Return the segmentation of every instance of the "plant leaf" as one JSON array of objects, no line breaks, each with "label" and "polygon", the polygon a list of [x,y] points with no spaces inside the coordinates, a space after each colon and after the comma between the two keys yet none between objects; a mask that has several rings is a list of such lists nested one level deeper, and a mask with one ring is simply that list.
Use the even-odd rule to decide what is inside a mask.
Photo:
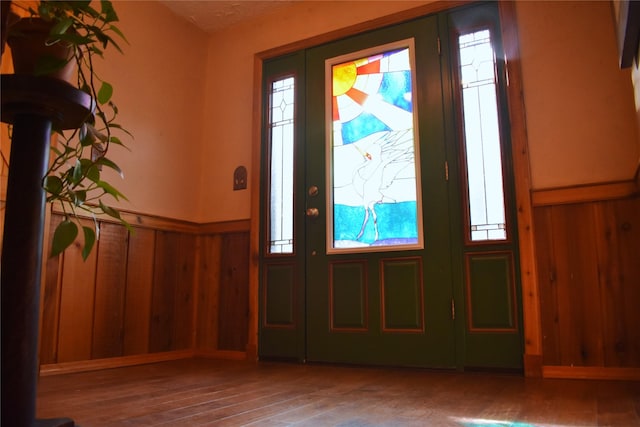
[{"label": "plant leaf", "polygon": [[115,144],[121,146],[125,148],[127,148],[118,137],[112,136],[111,135],[110,142],[111,144]]},{"label": "plant leaf", "polygon": [[109,126],[111,127],[109,128],[115,128],[120,130],[124,132],[128,135],[133,138],[133,134],[127,130],[119,124],[115,123],[111,123]]},{"label": "plant leaf", "polygon": [[[96,140],[102,141],[100,142],[106,143],[108,138],[107,139],[107,135],[104,134],[97,130],[94,126],[90,125],[87,125],[89,133],[91,133],[94,138],[93,142],[94,144]],[[97,115],[98,115],[104,119],[103,115],[101,113],[97,113]]]},{"label": "plant leaf", "polygon": [[68,220],[63,220],[57,227],[55,231],[52,244],[51,257],[57,256],[61,253],[72,244],[75,240],[78,234],[78,229],[76,224]]},{"label": "plant leaf", "polygon": [[114,218],[118,219],[122,221],[120,214],[117,210],[106,205],[101,201],[99,201],[99,205],[103,212],[108,215]]},{"label": "plant leaf", "polygon": [[74,205],[76,206],[80,206],[84,204],[86,200],[87,192],[84,190],[73,191],[74,201]]},{"label": "plant leaf", "polygon": [[91,0],[74,0],[70,2],[73,7],[77,10],[86,11],[84,12],[90,13],[90,6]]},{"label": "plant leaf", "polygon": [[66,18],[60,19],[56,25],[51,29],[50,34],[53,35],[57,35],[66,33],[69,27],[72,25],[73,21],[71,18],[67,17]]},{"label": "plant leaf", "polygon": [[128,200],[127,198],[114,187],[105,181],[100,181],[96,183],[98,187],[102,188],[104,191],[112,196],[117,200],[124,199],[124,200]]},{"label": "plant leaf", "polygon": [[103,55],[103,51],[94,45],[92,45],[88,47],[90,51],[102,58],[104,57]]},{"label": "plant leaf", "polygon": [[82,252],[82,257],[84,261],[86,261],[95,243],[96,239],[96,235],[94,231],[91,227],[83,226],[84,240],[84,246]]},{"label": "plant leaf", "polygon": [[98,183],[100,180],[100,171],[98,167],[94,164],[92,164],[87,171],[86,176],[87,178],[93,182]]},{"label": "plant leaf", "polygon": [[110,160],[104,157],[102,157],[96,161],[97,164],[105,166],[115,171],[123,178],[124,178],[124,176],[123,172],[117,164]]},{"label": "plant leaf", "polygon": [[118,17],[115,10],[112,5],[111,1],[105,0],[101,0],[101,11],[104,16],[104,21],[108,23],[109,22],[111,22],[118,21]]},{"label": "plant leaf", "polygon": [[49,55],[44,55],[39,57],[36,63],[34,70],[34,75],[39,76],[47,75],[59,70],[63,68],[68,62],[68,60],[54,57]]},{"label": "plant leaf", "polygon": [[113,89],[112,85],[106,82],[102,82],[102,84],[99,90],[97,95],[98,101],[101,104],[106,104],[111,98],[113,93]]},{"label": "plant leaf", "polygon": [[82,162],[83,161],[79,160],[75,162],[77,163],[73,169],[72,181],[76,184],[77,184],[82,180],[83,174],[83,167]]},{"label": "plant leaf", "polygon": [[95,40],[94,38],[87,36],[83,36],[79,34],[75,33],[66,33],[62,34],[59,34],[51,37],[50,41],[56,42],[60,41],[67,42],[70,44],[78,46],[83,45],[88,45],[94,42]]},{"label": "plant leaf", "polygon": [[48,192],[52,194],[57,195],[61,193],[63,188],[63,183],[61,179],[56,176],[45,176],[43,183],[43,188]]},{"label": "plant leaf", "polygon": [[109,28],[111,30],[114,32],[127,43],[129,43],[124,34],[119,28],[112,24],[111,24]]}]

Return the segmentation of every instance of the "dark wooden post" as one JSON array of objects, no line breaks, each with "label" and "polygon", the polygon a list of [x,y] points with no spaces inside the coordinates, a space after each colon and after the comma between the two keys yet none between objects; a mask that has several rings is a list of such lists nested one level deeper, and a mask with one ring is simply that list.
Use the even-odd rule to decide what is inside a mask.
[{"label": "dark wooden post", "polygon": [[68,419],[36,420],[35,411],[38,364],[39,310],[45,210],[45,193],[42,187],[42,179],[48,167],[51,131],[53,123],[63,129],[78,127],[90,112],[90,96],[64,82],[48,78],[23,75],[2,75],[2,121],[13,125],[1,263],[1,379],[2,407],[1,424],[14,427],[45,426],[74,426],[73,421]]}]

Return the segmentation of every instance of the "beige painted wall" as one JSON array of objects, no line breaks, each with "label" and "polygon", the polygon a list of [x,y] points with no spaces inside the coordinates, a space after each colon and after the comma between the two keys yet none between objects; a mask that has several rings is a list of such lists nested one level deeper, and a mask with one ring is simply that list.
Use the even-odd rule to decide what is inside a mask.
[{"label": "beige painted wall", "polygon": [[[518,2],[517,9],[520,33],[526,108],[532,166],[532,181],[535,189],[632,179],[640,155],[630,74],[628,70],[622,71],[617,68],[617,52],[610,2],[570,2]],[[205,140],[216,142],[205,144],[202,159],[225,159],[215,168],[205,168],[203,177],[204,183],[213,182],[217,185],[203,185],[202,204],[199,219],[206,222],[248,218],[250,214],[249,191],[233,192],[231,188],[233,168],[241,164],[251,170],[251,129],[253,57],[255,53],[417,5],[417,2],[341,2],[342,13],[334,14],[334,3],[322,2],[301,2],[257,21],[230,29],[211,37],[209,47],[208,80],[205,117],[217,118],[206,121],[204,130]]]},{"label": "beige painted wall", "polygon": [[100,65],[101,74],[114,86],[114,100],[120,109],[119,122],[134,135],[134,140],[128,142],[129,152],[115,147],[110,156],[124,169],[125,179],[114,177],[110,179],[130,200],[120,204],[121,208],[141,213],[185,220],[196,220],[201,191],[199,163],[203,143],[204,91],[206,76],[207,35],[175,15],[158,2],[118,1],[116,7],[121,21],[119,27],[127,37],[130,45],[123,45],[124,55],[112,51]]},{"label": "beige painted wall", "polygon": [[[125,170],[125,180],[110,178],[131,200],[119,207],[142,213],[200,222],[212,222],[250,218],[250,190],[232,192],[233,169],[242,164],[251,172],[251,134],[253,101],[253,58],[255,53],[420,5],[429,1],[363,1],[345,2],[313,1],[297,2],[272,14],[209,36],[172,14],[162,3],[118,1],[116,5],[122,22],[120,26],[130,41],[124,56],[113,52],[101,66],[103,76],[115,86],[114,99],[121,109],[120,122],[136,136],[129,144],[131,153],[113,149],[112,158]],[[613,20],[609,2],[525,2],[517,3],[527,119],[532,165],[532,177],[535,188],[543,188],[631,179],[640,156],[640,148],[630,71],[618,69]],[[334,13],[339,2],[341,13]]]},{"label": "beige painted wall", "polygon": [[[202,121],[204,105],[203,90],[206,74],[207,35],[174,15],[158,2],[138,2],[118,1],[115,6],[121,21],[117,26],[125,33],[130,44],[120,43],[124,51],[124,56],[112,49],[107,50],[104,61],[97,58],[95,64],[100,76],[114,86],[113,100],[121,111],[117,121],[134,135],[134,140],[124,134],[119,135],[130,151],[114,146],[107,155],[124,170],[125,180],[106,168],[103,172],[105,179],[126,195],[129,201],[118,202],[110,198],[105,201],[109,204],[135,212],[185,220],[195,220],[199,198],[201,181],[197,165],[202,151]],[[8,157],[7,131],[4,124],[1,129],[0,145],[4,157]],[[2,62],[3,72],[12,72],[9,49]],[[0,189],[5,190],[6,170],[1,166],[2,184]]]},{"label": "beige painted wall", "polygon": [[533,185],[535,189],[632,179],[639,157],[638,133],[635,124],[635,112],[630,70],[620,70],[618,64],[618,52],[613,14],[610,1],[567,2],[517,2],[517,9],[524,91]]}]

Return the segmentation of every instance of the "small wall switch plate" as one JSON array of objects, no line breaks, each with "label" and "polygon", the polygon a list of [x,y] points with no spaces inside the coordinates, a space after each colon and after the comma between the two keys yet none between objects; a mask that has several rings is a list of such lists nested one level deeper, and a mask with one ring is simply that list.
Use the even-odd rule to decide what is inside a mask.
[{"label": "small wall switch plate", "polygon": [[233,189],[234,191],[246,189],[247,187],[247,171],[244,166],[240,166],[235,169],[234,174],[234,180]]}]

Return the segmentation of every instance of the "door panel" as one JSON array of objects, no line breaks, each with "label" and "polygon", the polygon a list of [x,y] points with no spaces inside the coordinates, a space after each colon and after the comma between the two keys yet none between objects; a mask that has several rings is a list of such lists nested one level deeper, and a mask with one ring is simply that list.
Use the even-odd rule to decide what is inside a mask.
[{"label": "door panel", "polygon": [[368,327],[368,302],[367,260],[355,260],[353,261],[340,261],[329,264],[329,308],[330,328],[331,332],[365,332]]},{"label": "door panel", "polygon": [[[307,196],[307,209],[318,209],[318,216],[307,217],[307,288],[307,360],[350,363],[449,367],[455,364],[454,333],[450,307],[452,294],[447,186],[444,173],[445,157],[440,66],[436,17],[427,17],[403,25],[368,33],[308,50],[306,58],[307,76],[306,182],[308,187],[316,186],[321,189],[315,196]],[[383,203],[377,202],[369,207],[364,199],[362,206],[352,208],[368,221],[370,246],[343,251],[331,246],[339,224],[331,222],[340,220],[329,202],[338,197],[330,186],[333,181],[326,173],[342,173],[335,170],[341,163],[330,164],[331,154],[329,143],[336,144],[336,138],[326,138],[330,128],[326,120],[331,111],[327,109],[326,61],[354,52],[366,50],[363,55],[370,53],[370,48],[385,45],[407,39],[415,46],[415,99],[410,99],[415,116],[419,180],[416,186],[421,192],[418,197],[421,235],[419,245],[380,248],[375,238],[384,239],[384,221],[399,222],[399,217],[384,218]],[[356,147],[354,162],[359,152],[368,158],[362,162],[375,161],[380,152]],[[353,238],[359,242],[365,238]]]},{"label": "door panel", "polygon": [[304,211],[305,197],[299,196],[304,190],[303,168],[295,166],[302,164],[305,158],[304,131],[304,89],[304,51],[265,62],[263,84],[268,94],[263,105],[265,127],[262,144],[264,148],[261,163],[263,174],[262,184],[260,241],[259,334],[259,357],[303,361],[305,357],[305,313],[304,309],[305,289],[304,249],[305,241],[305,218],[298,218],[294,213]]},{"label": "door panel", "polygon": [[[461,167],[458,174],[461,190],[455,190],[461,200],[462,236],[456,239],[461,247],[458,264],[463,272],[462,282],[465,319],[464,326],[464,356],[460,362],[466,367],[521,369],[523,348],[520,294],[517,228],[509,121],[506,92],[507,78],[499,28],[499,15],[496,2],[451,11],[442,22],[449,30],[451,50],[454,101],[459,139],[456,146]],[[463,305],[457,304],[461,312]]]}]

